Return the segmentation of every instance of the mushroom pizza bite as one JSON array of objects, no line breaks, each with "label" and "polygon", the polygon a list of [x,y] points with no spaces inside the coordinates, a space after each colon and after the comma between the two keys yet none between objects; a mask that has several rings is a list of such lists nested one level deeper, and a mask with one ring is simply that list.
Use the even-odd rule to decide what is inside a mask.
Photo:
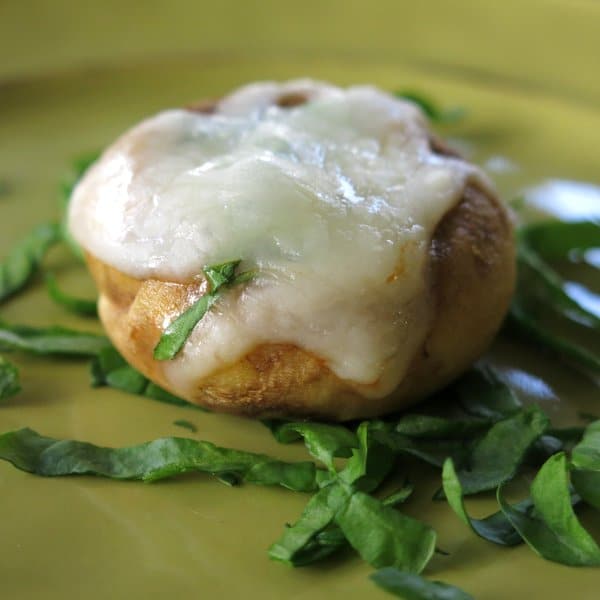
[{"label": "mushroom pizza bite", "polygon": [[[425,117],[415,105],[369,85],[341,88],[307,79],[285,83],[257,83],[240,88],[218,101],[163,112],[134,127],[109,147],[76,187],[70,206],[69,223],[72,234],[82,246],[100,293],[99,313],[110,338],[127,360],[153,381],[189,401],[216,410],[252,416],[315,417],[339,420],[374,416],[397,410],[449,383],[482,354],[501,324],[513,291],[515,275],[513,234],[509,215],[482,171],[451,153],[431,135]],[[189,327],[171,357],[156,352],[185,312]],[[226,264],[230,275],[220,289],[209,268]],[[230,286],[235,273],[252,271],[253,276]]]}]

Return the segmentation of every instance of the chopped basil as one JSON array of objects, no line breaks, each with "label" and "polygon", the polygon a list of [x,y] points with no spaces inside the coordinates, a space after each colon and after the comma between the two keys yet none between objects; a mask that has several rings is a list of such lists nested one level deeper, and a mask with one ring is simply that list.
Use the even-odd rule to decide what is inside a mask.
[{"label": "chopped basil", "polygon": [[600,470],[576,469],[571,470],[571,481],[574,488],[577,493],[586,503],[595,508],[600,510]]},{"label": "chopped basil", "polygon": [[582,251],[594,248],[600,248],[600,224],[590,221],[565,222],[561,221],[545,221],[526,225],[519,227],[519,238],[543,257],[548,260],[565,259],[569,258],[573,252]]},{"label": "chopped basil", "polygon": [[[304,566],[319,561],[344,548],[349,547],[349,543],[340,527],[334,523],[334,508],[344,497],[342,493],[334,483],[325,487],[310,500],[297,523],[292,526],[287,527],[282,537],[269,551],[270,557],[295,567]],[[383,499],[382,504],[387,507],[395,507],[406,501],[413,491],[413,485],[406,483],[396,491]]]},{"label": "chopped basil", "polygon": [[337,457],[349,457],[352,453],[352,448],[358,448],[358,440],[356,434],[342,425],[332,425],[323,423],[307,422],[289,422],[272,420],[263,422],[271,431],[279,443],[289,443],[303,439],[309,453],[330,469],[334,469],[333,461]]},{"label": "chopped basil", "polygon": [[419,573],[431,558],[435,548],[435,532],[425,524],[400,513],[392,508],[395,503],[405,500],[409,493],[404,489],[383,502],[364,492],[357,490],[337,480],[320,490],[309,502],[297,523],[286,528],[282,538],[269,549],[270,557],[294,566],[301,566],[315,562],[349,544],[368,562],[374,566],[393,565]]},{"label": "chopped basil", "polygon": [[21,389],[18,369],[10,362],[0,355],[0,401],[4,400],[18,393]]},{"label": "chopped basil", "polygon": [[459,469],[458,476],[465,495],[493,489],[512,478],[523,461],[528,450],[539,437],[545,432],[549,425],[549,419],[536,405],[524,409],[513,416],[498,422],[475,444],[466,464]]},{"label": "chopped basil", "polygon": [[490,427],[492,422],[488,420],[474,419],[451,419],[421,414],[409,414],[399,420],[396,426],[396,431],[411,438],[424,439],[462,439],[477,434]]},{"label": "chopped basil", "polygon": [[[464,506],[462,486],[456,473],[452,459],[448,458],[444,464],[442,477],[444,492],[450,506],[463,522],[469,526],[475,533],[484,539],[500,545],[512,546],[522,543],[522,538],[502,512],[495,513],[483,519],[477,519],[469,517]],[[528,500],[520,504],[519,509],[527,510],[533,503]]]},{"label": "chopped basil", "polygon": [[441,468],[445,459],[450,456],[460,464],[464,462],[469,454],[472,443],[470,440],[458,439],[422,439],[412,438],[389,429],[382,429],[377,431],[376,435],[379,441],[395,453],[401,455],[409,455],[435,467]]},{"label": "chopped basil", "polygon": [[191,422],[187,420],[183,419],[178,419],[173,422],[173,424],[177,426],[188,430],[193,433],[196,433],[198,430],[196,426]]},{"label": "chopped basil", "polygon": [[381,441],[379,434],[378,422],[367,422],[361,422],[356,431],[358,442],[358,447],[351,450],[351,456],[344,467],[339,473],[339,479],[348,485],[365,492],[370,492],[376,490],[390,472],[395,462],[395,450]]},{"label": "chopped basil", "polygon": [[[435,548],[435,532],[426,525],[392,509],[394,503],[406,498],[410,492],[404,491],[383,501],[377,499],[367,493],[376,489],[388,474],[393,464],[393,452],[378,440],[376,428],[366,421],[357,428],[358,447],[352,448],[352,455],[342,470],[334,475],[310,501],[298,521],[286,529],[281,539],[270,548],[269,557],[294,566],[301,566],[321,559],[349,544],[368,562],[375,566],[394,565],[410,571],[420,572],[431,558]],[[305,436],[305,443],[314,445],[314,440],[308,441]]]},{"label": "chopped basil", "polygon": [[600,357],[579,345],[575,342],[551,333],[536,321],[534,317],[526,311],[518,301],[514,299],[510,311],[508,324],[525,337],[552,351],[560,357],[583,367],[596,374],[600,374]]},{"label": "chopped basil", "polygon": [[527,279],[527,289],[530,295],[533,291],[533,296],[540,295],[543,302],[546,306],[551,308],[558,314],[571,321],[600,330],[600,317],[588,311],[577,301],[566,293],[566,282],[534,251],[525,244],[521,243],[518,250],[520,277]]},{"label": "chopped basil", "polygon": [[134,446],[121,448],[107,448],[80,441],[60,440],[42,436],[28,428],[0,435],[0,458],[10,462],[19,469],[42,476],[55,476],[91,474],[116,479],[154,481],[196,471],[212,474],[233,473],[245,482],[263,485],[278,485],[296,491],[308,492],[316,489],[316,470],[313,462],[288,463],[264,455],[219,447],[209,442],[175,437],[160,439]]},{"label": "chopped basil", "polygon": [[454,385],[454,390],[463,409],[470,415],[484,419],[499,420],[507,417],[519,411],[521,407],[521,403],[511,388],[502,382],[495,370],[490,365],[479,365],[478,367],[472,368]]},{"label": "chopped basil", "polygon": [[430,99],[420,93],[410,90],[401,90],[394,93],[396,97],[409,101],[417,105],[432,122],[449,124],[457,122],[461,120],[466,116],[467,112],[465,108],[458,106],[447,109],[442,109]]},{"label": "chopped basil", "polygon": [[91,382],[93,387],[108,386],[132,394],[142,396],[173,405],[195,408],[199,410],[207,410],[172,394],[152,382],[139,372],[129,365],[113,346],[108,346],[100,351],[91,362]]},{"label": "chopped basil", "polygon": [[577,493],[581,496],[584,501],[600,510],[600,420],[590,423],[585,432],[583,438],[572,450],[571,461],[572,466],[571,473],[571,481]]},{"label": "chopped basil", "polygon": [[366,562],[377,568],[391,566],[414,573],[420,573],[428,563],[435,550],[436,532],[424,523],[401,513],[387,506],[372,496],[356,490],[336,513],[335,521],[348,541]]},{"label": "chopped basil", "polygon": [[347,498],[344,489],[337,483],[331,483],[317,492],[309,501],[297,522],[290,526],[286,526],[280,539],[269,548],[269,558],[296,567],[307,565],[316,562],[338,550],[344,543],[336,545],[328,544],[323,545],[318,538],[319,534],[332,524],[337,510]]},{"label": "chopped basil", "polygon": [[56,326],[44,328],[38,328],[21,325],[10,325],[0,322],[0,351],[16,350],[45,355],[53,355],[94,356],[111,344],[105,336],[89,333],[85,333],[62,327]]},{"label": "chopped basil", "polygon": [[438,581],[429,581],[418,575],[413,573],[404,572],[392,567],[385,567],[373,573],[370,577],[377,585],[390,593],[406,600],[473,600],[472,596],[457,587]]},{"label": "chopped basil", "polygon": [[502,511],[527,544],[539,555],[548,560],[574,566],[593,566],[600,565],[600,549],[588,532],[582,526],[575,515],[572,506],[578,499],[570,494],[566,458],[565,453],[559,453],[548,459],[536,476],[531,487],[532,508],[517,505],[511,506],[504,500],[501,487],[498,488],[497,497]]},{"label": "chopped basil", "polygon": [[236,260],[203,268],[204,275],[210,284],[210,290],[201,297],[178,317],[167,326],[154,350],[154,358],[158,360],[172,360],[182,348],[193,329],[220,296],[222,288],[228,287],[247,282],[254,276],[254,272],[249,271],[238,274],[236,272],[241,260]]},{"label": "chopped basil", "polygon": [[23,289],[37,271],[48,249],[61,240],[60,227],[56,224],[51,223],[40,225],[33,229],[22,241],[15,245],[8,255],[0,265],[0,302],[6,299]]},{"label": "chopped basil", "polygon": [[83,299],[75,297],[61,290],[57,283],[55,276],[49,272],[46,276],[47,287],[50,298],[56,303],[62,306],[71,312],[84,316],[97,316],[97,301],[93,300]]},{"label": "chopped basil", "polygon": [[517,237],[518,249],[519,280],[516,293],[512,303],[507,324],[515,331],[552,351],[560,357],[596,374],[600,373],[600,356],[584,347],[577,338],[572,339],[552,333],[539,321],[538,315],[539,309],[549,310],[579,327],[600,329],[600,318],[588,310],[569,294],[565,282],[544,260],[569,258],[572,253],[600,247],[600,225],[588,221],[569,223],[557,222],[553,221],[524,226],[519,229]]},{"label": "chopped basil", "polygon": [[573,448],[571,460],[574,467],[578,469],[582,469],[600,471],[600,419],[589,424],[585,430],[582,441]]},{"label": "chopped basil", "polygon": [[391,507],[395,507],[405,502],[412,494],[414,490],[413,484],[409,482],[405,482],[403,485],[394,492],[383,498],[383,505]]}]

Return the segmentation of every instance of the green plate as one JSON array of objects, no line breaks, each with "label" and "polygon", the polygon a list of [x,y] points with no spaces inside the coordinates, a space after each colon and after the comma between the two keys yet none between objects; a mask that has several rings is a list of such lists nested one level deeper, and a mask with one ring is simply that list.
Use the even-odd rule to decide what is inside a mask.
[{"label": "green plate", "polygon": [[[89,477],[46,479],[30,476],[4,463],[0,464],[0,589],[3,598],[150,598],[181,597],[315,600],[336,597],[351,599],[388,597],[366,578],[372,569],[351,555],[315,567],[294,570],[269,561],[265,550],[280,534],[284,523],[296,520],[307,498],[285,490],[246,486],[231,489],[202,474],[154,484],[116,482]],[[600,112],[585,104],[493,80],[459,79],[441,70],[434,74],[411,65],[330,60],[188,58],[173,62],[154,62],[5,83],[0,96],[0,177],[9,189],[1,197],[0,250],[2,254],[34,224],[57,216],[58,182],[73,157],[105,145],[132,123],[162,108],[181,105],[205,97],[216,97],[248,80],[310,75],[339,83],[372,82],[389,89],[404,87],[421,90],[447,104],[468,106],[470,116],[462,123],[440,131],[454,140],[474,159],[500,168],[494,178],[507,198],[549,176],[587,181],[597,176]],[[191,435],[172,422],[187,418],[199,428],[196,436],[226,446],[264,452],[292,460],[306,457],[301,447],[278,446],[260,423],[169,406],[106,389],[90,389],[86,361],[38,359],[19,355],[13,358],[22,368],[24,391],[0,408],[0,431],[29,426],[49,436],[82,439],[105,445],[124,445],[168,435]],[[436,527],[440,545],[449,555],[436,555],[425,574],[460,586],[481,599],[561,598],[596,599],[600,576],[598,570],[569,568],[543,561],[525,547],[499,548],[473,536],[444,503],[430,501],[440,476],[425,467],[406,466],[419,484],[405,510]],[[541,403],[559,423],[577,423],[577,411],[597,412],[598,387],[585,377],[530,348],[499,341],[492,350],[496,361],[525,397]],[[3,319],[32,324],[59,323],[96,331],[97,322],[71,317],[50,302],[41,284],[1,307]],[[47,261],[66,288],[82,294],[94,292],[86,273],[59,249]],[[496,509],[492,497],[469,501],[469,509],[478,516]],[[587,525],[595,516],[583,514]]]}]

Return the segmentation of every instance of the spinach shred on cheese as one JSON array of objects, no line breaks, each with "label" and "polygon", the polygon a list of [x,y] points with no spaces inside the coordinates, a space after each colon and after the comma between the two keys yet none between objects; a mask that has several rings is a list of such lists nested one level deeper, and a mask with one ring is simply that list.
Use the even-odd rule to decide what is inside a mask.
[{"label": "spinach shred on cheese", "polygon": [[153,355],[156,360],[171,360],[179,353],[194,328],[218,299],[225,288],[248,282],[256,274],[252,271],[237,273],[237,269],[242,260],[234,260],[216,265],[206,266],[203,270],[205,276],[210,285],[209,290],[204,294],[167,326],[154,349]]}]

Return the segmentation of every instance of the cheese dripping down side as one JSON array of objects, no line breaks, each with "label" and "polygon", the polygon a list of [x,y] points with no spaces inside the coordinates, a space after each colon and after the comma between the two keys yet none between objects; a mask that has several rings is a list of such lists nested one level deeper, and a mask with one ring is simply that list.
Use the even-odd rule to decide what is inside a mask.
[{"label": "cheese dripping down side", "polygon": [[[432,236],[439,221],[459,201],[468,181],[488,190],[490,184],[480,170],[457,158],[439,156],[430,149],[428,128],[420,109],[372,86],[357,86],[343,89],[309,79],[280,84],[267,82],[245,86],[220,101],[211,115],[182,110],[167,110],[134,127],[109,147],[77,186],[70,205],[69,224],[74,238],[96,258],[132,277],[182,281],[198,278],[204,266],[242,257],[242,269],[258,269],[259,276],[241,289],[228,291],[195,328],[178,357],[162,366],[173,390],[187,396],[203,378],[235,362],[261,344],[290,343],[319,357],[336,375],[368,397],[385,397],[401,382],[413,357],[421,350],[434,317],[428,268]],[[298,93],[309,99],[306,103],[288,107],[277,106],[277,98]],[[164,327],[178,314],[166,315]]]}]

